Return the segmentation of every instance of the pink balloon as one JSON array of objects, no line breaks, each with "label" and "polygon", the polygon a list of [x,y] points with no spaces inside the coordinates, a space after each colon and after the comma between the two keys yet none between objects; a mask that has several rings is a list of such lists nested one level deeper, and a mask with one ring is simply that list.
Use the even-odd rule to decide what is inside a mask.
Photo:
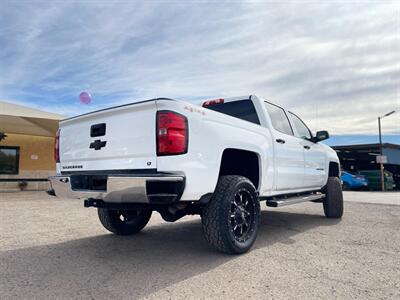
[{"label": "pink balloon", "polygon": [[92,98],[91,94],[87,92],[81,92],[79,96],[80,102],[83,104],[89,104],[91,102]]}]

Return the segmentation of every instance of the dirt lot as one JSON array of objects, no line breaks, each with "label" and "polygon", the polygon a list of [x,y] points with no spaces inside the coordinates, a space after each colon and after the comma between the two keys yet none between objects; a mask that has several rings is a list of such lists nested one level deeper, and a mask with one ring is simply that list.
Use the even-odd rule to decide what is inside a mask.
[{"label": "dirt lot", "polygon": [[[85,209],[80,201],[60,200],[40,192],[0,193],[0,298],[87,298],[106,299],[137,298],[141,297],[158,299],[173,298],[291,298],[306,299],[319,298],[400,299],[400,206],[351,202],[345,202],[345,215],[341,222],[324,218],[321,204],[308,203],[277,209],[267,208],[263,205],[261,230],[254,248],[250,253],[240,256],[229,256],[216,253],[208,247],[202,237],[199,216],[187,217],[175,223],[164,223],[156,212],[150,223],[141,234],[129,237],[118,237],[106,232],[99,223],[95,209]],[[399,193],[375,194],[366,193],[362,196],[346,193],[346,200],[365,201],[386,201],[398,203]]]}]

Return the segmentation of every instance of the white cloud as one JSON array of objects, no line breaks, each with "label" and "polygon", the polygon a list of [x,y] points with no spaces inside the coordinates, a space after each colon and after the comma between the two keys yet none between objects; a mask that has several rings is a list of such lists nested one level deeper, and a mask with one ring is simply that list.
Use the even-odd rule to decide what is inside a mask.
[{"label": "white cloud", "polygon": [[[0,79],[0,98],[22,102],[59,113],[70,115],[118,103],[162,96],[191,100],[204,98],[257,93],[297,112],[314,128],[327,129],[336,134],[353,133],[375,133],[377,116],[400,107],[400,8],[396,2],[382,2],[349,4],[343,2],[324,4],[221,3],[135,2],[86,2],[53,2],[45,4],[17,2],[3,5],[0,15],[0,68],[4,75]],[[400,133],[400,113],[385,120],[385,132]],[[89,90],[94,96],[93,106],[79,106],[77,96],[81,90]]]}]

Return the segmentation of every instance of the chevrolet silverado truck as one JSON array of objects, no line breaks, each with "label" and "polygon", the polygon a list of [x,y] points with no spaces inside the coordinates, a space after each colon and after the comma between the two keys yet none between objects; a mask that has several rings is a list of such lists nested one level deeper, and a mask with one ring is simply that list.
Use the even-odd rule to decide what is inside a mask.
[{"label": "chevrolet silverado truck", "polygon": [[57,176],[49,178],[55,195],[64,198],[79,198],[84,200],[84,207],[96,207],[101,224],[112,233],[120,235],[130,235],[140,232],[149,221],[153,211],[157,211],[165,221],[173,222],[188,214],[197,214],[201,216],[203,232],[206,240],[213,248],[224,253],[237,254],[247,252],[256,240],[260,218],[260,202],[265,201],[267,206],[276,207],[307,201],[322,203],[325,216],[329,218],[341,218],[343,213],[343,201],[338,157],[333,149],[319,142],[330,137],[327,131],[319,131],[314,135],[297,115],[256,95],[205,101],[201,106],[165,98],[159,98],[110,108],[62,120],[55,138],[55,153]]}]

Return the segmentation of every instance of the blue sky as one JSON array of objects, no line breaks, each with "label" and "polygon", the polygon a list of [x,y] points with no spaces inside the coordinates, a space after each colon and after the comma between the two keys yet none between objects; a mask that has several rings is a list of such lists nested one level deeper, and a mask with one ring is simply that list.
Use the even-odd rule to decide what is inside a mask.
[{"label": "blue sky", "polygon": [[[109,1],[65,2],[3,1],[0,10],[0,100],[22,104],[69,116],[108,106],[161,96],[196,102],[203,99],[251,94],[259,94],[298,113],[313,130],[326,129],[335,137],[331,143],[349,143],[353,141],[374,142],[377,138],[377,117],[393,110],[400,110],[400,7],[396,2],[382,1],[347,4],[343,2],[308,3],[292,2],[284,4],[261,2],[165,2],[147,1],[127,2]],[[381,121],[385,140],[400,143],[400,112]],[[94,96],[91,105],[79,104],[78,96],[81,91],[88,91]]]}]

